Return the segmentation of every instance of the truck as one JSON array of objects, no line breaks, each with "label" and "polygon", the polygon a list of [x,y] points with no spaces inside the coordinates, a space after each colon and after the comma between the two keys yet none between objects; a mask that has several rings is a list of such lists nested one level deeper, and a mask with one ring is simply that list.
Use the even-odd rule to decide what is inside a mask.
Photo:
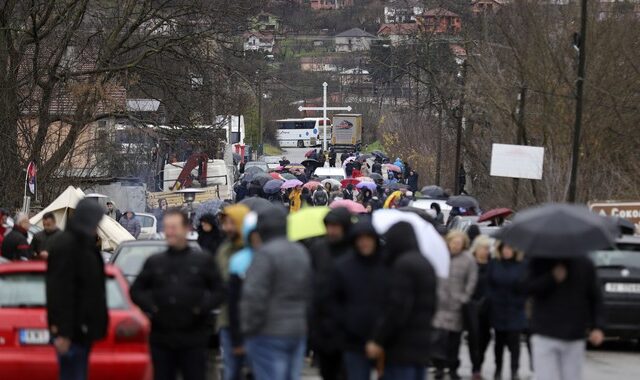
[{"label": "truck", "polygon": [[333,117],[333,122],[331,144],[334,149],[339,152],[347,151],[351,152],[360,150],[362,143],[362,114],[335,114]]}]

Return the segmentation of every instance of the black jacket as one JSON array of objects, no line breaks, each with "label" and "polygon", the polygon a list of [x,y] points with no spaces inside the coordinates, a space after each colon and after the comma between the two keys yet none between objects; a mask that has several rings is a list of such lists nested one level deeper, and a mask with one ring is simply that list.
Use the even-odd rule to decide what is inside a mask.
[{"label": "black jacket", "polygon": [[552,275],[552,268],[561,261],[546,259],[533,259],[529,262],[528,275],[525,281],[525,285],[533,300],[533,307],[530,325],[532,333],[564,340],[575,340],[584,339],[589,329],[602,328],[604,323],[603,302],[599,282],[594,264],[586,257],[561,262],[567,267],[567,276],[564,282],[557,284]]},{"label": "black jacket", "polygon": [[52,232],[48,232],[44,230],[37,233],[34,236],[31,244],[35,253],[38,254],[43,251],[49,251],[49,248],[54,237],[62,232],[58,228]]},{"label": "black jacket", "polygon": [[197,347],[203,347],[208,344],[211,312],[222,303],[224,296],[223,282],[212,255],[196,252],[189,248],[182,250],[170,249],[163,253],[151,256],[145,263],[141,272],[131,287],[131,296],[134,302],[150,317],[152,325],[150,343],[174,349]]},{"label": "black jacket", "polygon": [[[215,255],[217,252],[224,238],[220,231],[218,224],[216,216],[212,214],[204,214],[200,219],[200,225],[198,228],[198,243],[202,249],[206,251],[211,254]],[[205,232],[202,227],[202,222],[205,222],[213,226],[213,230],[209,232]]]},{"label": "black jacket", "polygon": [[382,314],[386,284],[387,270],[384,264],[382,255],[379,251],[373,256],[365,257],[355,252],[351,252],[336,263],[332,284],[333,315],[340,333],[340,338],[344,349],[362,352],[367,341],[373,338],[373,332],[377,321]]},{"label": "black jacket", "polygon": [[[88,344],[101,339],[106,335],[109,320],[106,299],[104,263],[94,237],[79,231],[70,220],[65,231],[54,237],[50,245],[46,283],[48,324],[52,335],[66,337],[77,343]],[[100,219],[103,211],[98,208]],[[81,212],[79,205],[76,213]]]},{"label": "black jacket", "polygon": [[436,286],[437,282],[434,269],[427,259],[420,253],[413,228],[407,223],[402,222],[392,226],[385,235],[385,239],[389,252],[390,275],[383,316],[378,322],[374,336],[374,340],[385,348],[386,362],[391,365],[427,365],[429,361],[431,334],[431,322],[435,312],[437,303]]},{"label": "black jacket", "polygon": [[2,256],[9,260],[20,260],[24,259],[28,260],[32,259],[34,254],[32,248],[28,242],[27,237],[28,236],[27,232],[16,226],[5,236],[2,245]]}]

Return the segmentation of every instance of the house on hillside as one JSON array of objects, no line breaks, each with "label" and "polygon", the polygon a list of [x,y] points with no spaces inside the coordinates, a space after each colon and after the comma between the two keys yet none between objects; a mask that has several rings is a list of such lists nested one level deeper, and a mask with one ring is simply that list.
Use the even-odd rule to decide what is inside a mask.
[{"label": "house on hillside", "polygon": [[462,23],[460,15],[443,8],[434,8],[426,11],[420,16],[418,18],[418,22],[422,31],[431,34],[458,34],[462,29]]},{"label": "house on hillside", "polygon": [[275,45],[275,40],[273,35],[260,33],[261,32],[248,32],[244,34],[243,51],[260,51],[265,52],[272,53]]},{"label": "house on hillside", "polygon": [[424,12],[425,8],[422,0],[392,0],[387,2],[384,7],[384,24],[393,24],[416,23],[416,18]]},{"label": "house on hillside", "polygon": [[471,8],[473,15],[477,15],[485,13],[494,13],[498,11],[498,9],[507,3],[507,0],[472,0]]},{"label": "house on hillside", "polygon": [[419,32],[418,23],[410,23],[408,24],[384,24],[378,29],[377,36],[380,38],[389,39],[392,46],[397,46],[407,42],[415,38]]},{"label": "house on hillside", "polygon": [[359,28],[352,28],[335,36],[335,46],[336,52],[344,52],[367,51],[370,49],[371,43],[377,37]]},{"label": "house on hillside", "polygon": [[260,32],[267,33],[271,34],[280,32],[281,28],[281,23],[280,19],[276,16],[272,14],[264,12],[262,12],[250,20],[250,29]]},{"label": "house on hillside", "polygon": [[310,7],[315,10],[332,10],[344,8],[349,7],[354,5],[354,0],[310,0],[309,3]]}]

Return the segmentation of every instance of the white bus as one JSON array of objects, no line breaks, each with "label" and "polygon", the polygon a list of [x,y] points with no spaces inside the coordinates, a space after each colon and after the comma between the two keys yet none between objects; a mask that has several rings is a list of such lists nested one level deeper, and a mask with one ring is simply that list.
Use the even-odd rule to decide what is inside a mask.
[{"label": "white bus", "polygon": [[331,120],[327,118],[324,123],[322,118],[302,118],[294,119],[289,119],[275,120],[277,131],[276,137],[280,147],[296,147],[300,148],[309,147],[322,146],[324,129],[324,125],[327,124],[327,141],[331,142]]}]

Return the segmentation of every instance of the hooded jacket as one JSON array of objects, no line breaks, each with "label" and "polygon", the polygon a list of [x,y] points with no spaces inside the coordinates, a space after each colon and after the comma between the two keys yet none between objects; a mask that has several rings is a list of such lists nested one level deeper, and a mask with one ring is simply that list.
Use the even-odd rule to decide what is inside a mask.
[{"label": "hooded jacket", "polygon": [[[217,218],[214,214],[209,213],[204,215],[200,219],[200,224],[197,231],[198,233],[198,243],[202,249],[206,251],[211,254],[215,255],[219,248],[223,239],[218,223]],[[207,223],[213,226],[213,230],[209,232],[205,232],[202,226],[203,222]]]},{"label": "hooded jacket", "polygon": [[311,293],[311,263],[306,249],[299,243],[290,242],[286,237],[287,225],[286,212],[278,208],[258,214],[257,231],[263,243],[254,255],[243,285],[240,311],[243,333],[248,336],[302,337],[306,335],[306,312]]},{"label": "hooded jacket", "polygon": [[302,200],[301,196],[302,194],[302,190],[298,188],[294,188],[291,192],[289,196],[290,210],[290,212],[294,212],[299,211],[302,205]]},{"label": "hooded jacket", "polygon": [[[353,251],[340,258],[336,263],[333,278],[331,283],[332,291],[332,314],[339,332],[343,349],[362,352],[367,341],[373,338],[374,328],[378,319],[382,316],[385,292],[387,285],[387,269],[384,263],[384,259],[378,241],[378,246],[375,252],[370,256],[365,256],[359,253],[355,247]],[[369,235],[377,238],[377,234],[369,218],[364,217],[352,227],[351,234],[352,241],[363,235]]]},{"label": "hooded jacket", "polygon": [[[137,239],[141,232],[141,226],[140,222],[136,217],[135,213],[133,211],[126,211],[122,216],[119,221],[119,222],[133,237]],[[132,218],[130,219],[126,216],[130,212],[132,213]]]},{"label": "hooded jacket", "polygon": [[391,365],[427,365],[429,361],[431,322],[435,311],[437,298],[436,293],[437,280],[434,269],[428,260],[420,253],[415,233],[411,224],[400,222],[390,228],[384,236],[388,252],[387,263],[390,272],[383,314],[378,322],[373,335],[376,342],[384,347],[387,363]]},{"label": "hooded jacket", "polygon": [[[221,245],[215,257],[216,263],[222,276],[223,281],[228,284],[229,278],[229,262],[232,255],[243,248],[244,244],[242,234],[244,218],[251,211],[245,204],[234,204],[226,207],[222,210],[221,217],[231,219],[236,227],[238,233],[236,238],[232,240],[228,237]],[[221,328],[229,327],[227,303],[225,302],[222,307],[218,317],[217,326]]]},{"label": "hooded jacket", "polygon": [[69,219],[65,231],[54,237],[50,244],[47,269],[46,282],[47,316],[50,333],[53,337],[60,336],[68,338],[75,343],[88,344],[101,339],[107,334],[108,314],[106,299],[104,263],[96,244],[95,231],[104,214],[102,209],[97,203],[84,198],[78,204],[74,213]]}]

